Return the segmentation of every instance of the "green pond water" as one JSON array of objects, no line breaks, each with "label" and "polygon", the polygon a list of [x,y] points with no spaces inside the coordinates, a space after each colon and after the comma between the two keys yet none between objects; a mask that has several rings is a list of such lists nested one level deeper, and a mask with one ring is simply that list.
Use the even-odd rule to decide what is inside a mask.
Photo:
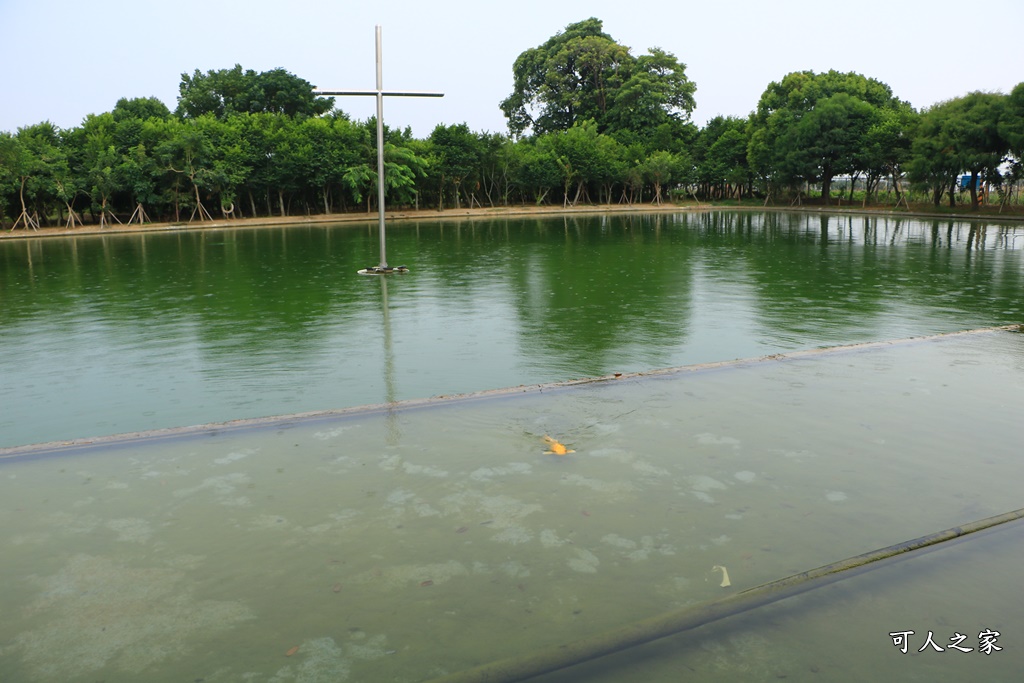
[{"label": "green pond water", "polygon": [[378,263],[377,225],[309,226],[3,241],[0,249],[0,447],[235,419],[301,412],[754,356],[828,345],[896,338],[1024,321],[1024,225],[817,214],[709,212],[705,213],[394,223],[389,227],[388,261],[413,269],[399,278],[357,277],[355,270]]},{"label": "green pond water", "polygon": [[[375,225],[301,227],[0,241],[0,678],[2,683],[221,683],[418,682],[587,637],[888,545],[1023,507],[1020,420],[1024,406],[1024,334],[998,330],[813,353],[815,348],[1024,323],[1024,226],[841,215],[714,212],[395,224],[389,228],[388,260],[413,272],[380,279],[354,275],[378,260]],[[752,612],[540,678],[544,681],[1018,681],[1024,666],[1024,613],[1017,607],[1024,527],[1015,523]],[[387,403],[375,408],[61,447],[2,448],[136,431]],[[403,403],[395,401],[617,373],[622,378],[571,386],[526,387],[476,398]],[[651,369],[761,357],[755,360],[637,375]],[[547,454],[546,435],[576,451],[564,456]],[[997,651],[979,650],[986,631],[998,631]],[[904,654],[889,634],[911,631]]]},{"label": "green pond water", "polygon": [[[1021,507],[1020,415],[1024,400],[1024,334],[989,331],[595,382],[361,411],[334,417],[274,420],[264,425],[7,455],[0,460],[0,680],[23,682],[255,682],[421,681],[586,637],[885,546]],[[1024,660],[1024,617],[1018,598],[1024,529],[1015,524],[761,609],[545,677],[544,681],[964,681],[1018,681]],[[576,452],[561,456],[544,453],[548,434]],[[999,632],[991,655],[979,651],[982,632]],[[905,655],[888,634],[911,631]],[[732,586],[722,587],[717,565],[727,568]],[[957,633],[970,653],[948,648]],[[926,646],[928,632],[943,653]]]}]

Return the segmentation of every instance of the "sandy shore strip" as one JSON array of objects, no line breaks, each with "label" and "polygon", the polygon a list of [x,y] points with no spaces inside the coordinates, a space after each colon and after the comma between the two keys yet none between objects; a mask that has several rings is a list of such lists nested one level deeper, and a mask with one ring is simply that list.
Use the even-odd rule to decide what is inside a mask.
[{"label": "sandy shore strip", "polygon": [[[18,229],[13,231],[8,227],[0,231],[0,239],[89,235],[94,234],[116,234],[214,229],[273,227],[347,223],[360,224],[377,223],[380,214],[373,212],[343,213],[297,216],[221,219],[185,222],[154,222],[142,224],[109,224],[103,228],[93,224],[79,225],[72,229],[61,227],[43,227],[37,230]],[[559,215],[673,213],[718,208],[705,204],[674,205],[665,203],[661,205],[645,204],[619,205],[591,205],[574,207],[517,205],[513,206],[463,209],[386,210],[386,221],[427,221],[461,219],[483,219],[530,216],[555,216]]]},{"label": "sandy shore strip", "polygon": [[[894,211],[890,206],[860,207],[821,206],[783,207],[778,206],[720,205],[693,202],[684,204],[616,204],[576,206],[542,206],[520,205],[465,209],[416,209],[386,211],[386,221],[427,221],[465,219],[487,219],[532,216],[540,217],[551,216],[598,214],[632,214],[702,212],[715,210],[764,212],[768,211],[874,215],[923,218],[936,218],[966,220],[1024,221],[1024,215],[979,213],[931,213],[923,210],[913,211]],[[0,232],[0,239],[23,239],[27,238],[184,231],[193,230],[271,227],[349,223],[356,224],[377,223],[379,213],[375,212],[344,213],[297,216],[221,219],[209,221],[175,222],[159,222],[140,224],[113,224],[102,228],[98,225],[88,224],[69,229],[62,227],[44,227],[34,230],[4,228]]]}]

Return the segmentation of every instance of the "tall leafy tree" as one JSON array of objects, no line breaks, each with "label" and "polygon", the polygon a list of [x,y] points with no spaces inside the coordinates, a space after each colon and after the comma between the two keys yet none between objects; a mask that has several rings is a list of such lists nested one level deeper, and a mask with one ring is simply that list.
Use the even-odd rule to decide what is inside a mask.
[{"label": "tall leafy tree", "polygon": [[[0,132],[0,195],[5,201],[8,195],[17,195],[20,205],[17,217],[11,228],[11,231],[20,225],[25,228],[38,229],[38,225],[28,211],[25,195],[25,187],[28,180],[35,171],[37,164],[19,137],[6,132]],[[5,208],[6,200],[0,208]],[[13,215],[15,210],[8,209]]]},{"label": "tall leafy tree", "polygon": [[162,101],[155,97],[147,97],[143,98],[122,98],[118,100],[112,112],[114,119],[119,122],[132,119],[144,121],[150,118],[167,119],[172,113]]},{"label": "tall leafy tree", "polygon": [[686,170],[687,160],[666,150],[660,150],[650,155],[641,166],[644,177],[654,188],[653,203],[659,205],[663,202],[663,187],[683,182]]},{"label": "tall leafy tree", "polygon": [[905,168],[911,157],[913,138],[919,122],[919,115],[908,103],[902,102],[895,107],[877,109],[878,114],[867,134],[867,143],[864,156],[866,163],[867,182],[866,203],[869,195],[877,188],[879,180],[886,175],[890,177],[896,196],[897,204],[905,199],[901,184]]},{"label": "tall leafy tree", "polygon": [[555,155],[548,145],[540,145],[534,137],[516,142],[509,146],[507,154],[511,183],[515,191],[524,202],[531,201],[538,205],[543,204],[552,189],[559,187],[562,175]]},{"label": "tall leafy tree", "polygon": [[21,210],[11,229],[21,226],[27,228],[37,229],[48,214],[48,209],[58,201],[58,191],[54,173],[63,159],[58,130],[53,124],[48,121],[18,129],[17,134],[0,141],[0,161],[6,168],[6,174],[16,187]]},{"label": "tall leafy tree", "polygon": [[[913,146],[914,160],[912,166],[914,179],[920,183],[929,183],[934,187],[937,181],[955,184],[957,175],[962,172],[970,175],[969,186],[972,208],[976,210],[980,204],[977,189],[979,179],[997,180],[1001,165],[1009,148],[1006,139],[998,132],[1007,96],[993,93],[974,92],[936,105],[925,112]],[[951,205],[955,202],[952,188],[950,194]]]},{"label": "tall leafy tree", "polygon": [[1008,144],[999,134],[998,125],[1004,109],[1006,97],[997,93],[974,92],[952,101],[948,125],[956,153],[960,160],[962,169],[970,174],[969,188],[973,211],[979,208],[978,179],[998,181],[999,169],[1008,151]]},{"label": "tall leafy tree", "polygon": [[922,114],[912,143],[911,156],[907,166],[909,179],[914,188],[930,192],[933,203],[937,208],[940,204],[944,193],[948,190],[950,206],[955,206],[955,189],[957,178],[960,172],[960,162],[943,131],[945,115],[941,107],[935,106],[925,110]]},{"label": "tall leafy tree", "polygon": [[546,134],[539,139],[540,145],[549,149],[561,171],[563,190],[563,204],[575,205],[582,199],[587,198],[587,189],[590,184],[600,182],[603,175],[603,159],[601,140],[604,136],[600,134],[594,121],[588,120],[577,124],[566,130]]},{"label": "tall leafy tree", "polygon": [[999,132],[1010,151],[1019,163],[1024,157],[1024,81],[1015,86],[1007,98],[999,124]]},{"label": "tall leafy tree", "polygon": [[868,162],[863,153],[867,145],[866,134],[877,121],[878,110],[900,107],[901,103],[886,84],[856,73],[802,71],[790,73],[780,81],[769,84],[760,99],[750,124],[751,138],[748,150],[748,159],[753,170],[769,185],[794,184],[805,181],[821,183],[824,202],[829,203],[831,182],[835,175],[863,170]]},{"label": "tall leafy tree", "polygon": [[270,113],[288,116],[319,116],[329,111],[333,106],[334,99],[313,96],[311,83],[280,68],[260,73],[250,70],[243,71],[241,66],[236,64],[232,69],[211,70],[204,74],[197,69],[192,75],[182,74],[176,113],[183,118],[195,118],[209,114],[221,119],[236,113]]},{"label": "tall leafy tree", "polygon": [[434,128],[429,138],[432,147],[433,163],[433,173],[438,178],[439,188],[438,198],[439,208],[443,208],[445,192],[449,184],[452,186],[456,210],[461,206],[460,196],[464,182],[475,180],[474,175],[478,173],[482,152],[479,138],[471,132],[466,123],[447,126],[440,124]]},{"label": "tall leafy tree", "polygon": [[[1006,179],[1013,184],[1019,183],[1024,176],[1024,81],[1013,89],[1007,98],[1003,113],[1000,119],[999,132],[1007,146],[1010,153],[1010,165]],[[1004,199],[1008,199],[1008,194]]]},{"label": "tall leafy tree", "polygon": [[698,137],[693,154],[696,165],[696,180],[700,185],[703,194],[718,197],[733,195],[740,197],[751,179],[747,156],[747,148],[749,141],[746,120],[733,117],[718,116],[709,121]]},{"label": "tall leafy tree", "polygon": [[119,179],[116,174],[121,160],[114,143],[115,120],[111,112],[98,115],[91,115],[86,118],[82,126],[85,140],[82,150],[82,168],[85,180],[85,186],[93,201],[94,209],[98,212],[100,219],[100,227],[106,227],[109,217],[117,220],[110,204],[111,197],[119,188]]},{"label": "tall leafy tree", "polygon": [[657,48],[638,58],[604,31],[602,20],[592,18],[570,25],[538,47],[529,49],[520,54],[513,65],[514,90],[500,105],[507,118],[511,134],[518,136],[530,130],[537,135],[567,129],[578,123],[593,119],[601,133],[621,129],[648,130],[668,120],[686,120],[693,111],[695,86],[685,75],[685,67],[672,54]]}]

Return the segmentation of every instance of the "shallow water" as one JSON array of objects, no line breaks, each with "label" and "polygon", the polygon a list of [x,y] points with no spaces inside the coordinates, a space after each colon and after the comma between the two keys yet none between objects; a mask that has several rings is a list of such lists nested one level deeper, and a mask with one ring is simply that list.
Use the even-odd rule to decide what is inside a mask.
[{"label": "shallow water", "polygon": [[769,354],[777,352],[1021,322],[1024,317],[1024,227],[991,223],[808,214],[708,213],[395,223],[388,231],[390,261],[410,265],[412,273],[385,279],[355,276],[356,269],[377,263],[376,225],[303,226],[0,242],[0,446],[5,446],[359,405]]},{"label": "shallow water", "polygon": [[[187,437],[133,441],[0,460],[0,605],[0,679],[22,681],[419,681],[590,635],[912,538],[1020,507],[1019,415],[1024,402],[1024,335],[989,332],[651,376],[310,420],[285,420],[254,429],[216,430]],[[1024,624],[1014,599],[1022,554],[1019,530],[1009,529],[591,664],[549,676],[547,680],[831,680],[1020,680]],[[972,653],[916,651],[930,629],[942,646],[958,631]],[[978,632],[1000,630],[1001,652],[980,654]],[[577,451],[562,457],[544,453],[547,434]],[[894,646],[889,632],[914,630],[907,655]],[[715,565],[727,567],[733,585],[723,589]]]}]

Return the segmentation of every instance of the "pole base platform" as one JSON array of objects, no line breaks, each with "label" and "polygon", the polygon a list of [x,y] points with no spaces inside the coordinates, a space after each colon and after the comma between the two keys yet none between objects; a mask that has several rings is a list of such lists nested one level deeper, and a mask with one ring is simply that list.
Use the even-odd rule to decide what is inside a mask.
[{"label": "pole base platform", "polygon": [[360,275],[385,275],[397,273],[405,273],[410,271],[406,266],[383,267],[379,266],[368,268],[357,271]]}]

